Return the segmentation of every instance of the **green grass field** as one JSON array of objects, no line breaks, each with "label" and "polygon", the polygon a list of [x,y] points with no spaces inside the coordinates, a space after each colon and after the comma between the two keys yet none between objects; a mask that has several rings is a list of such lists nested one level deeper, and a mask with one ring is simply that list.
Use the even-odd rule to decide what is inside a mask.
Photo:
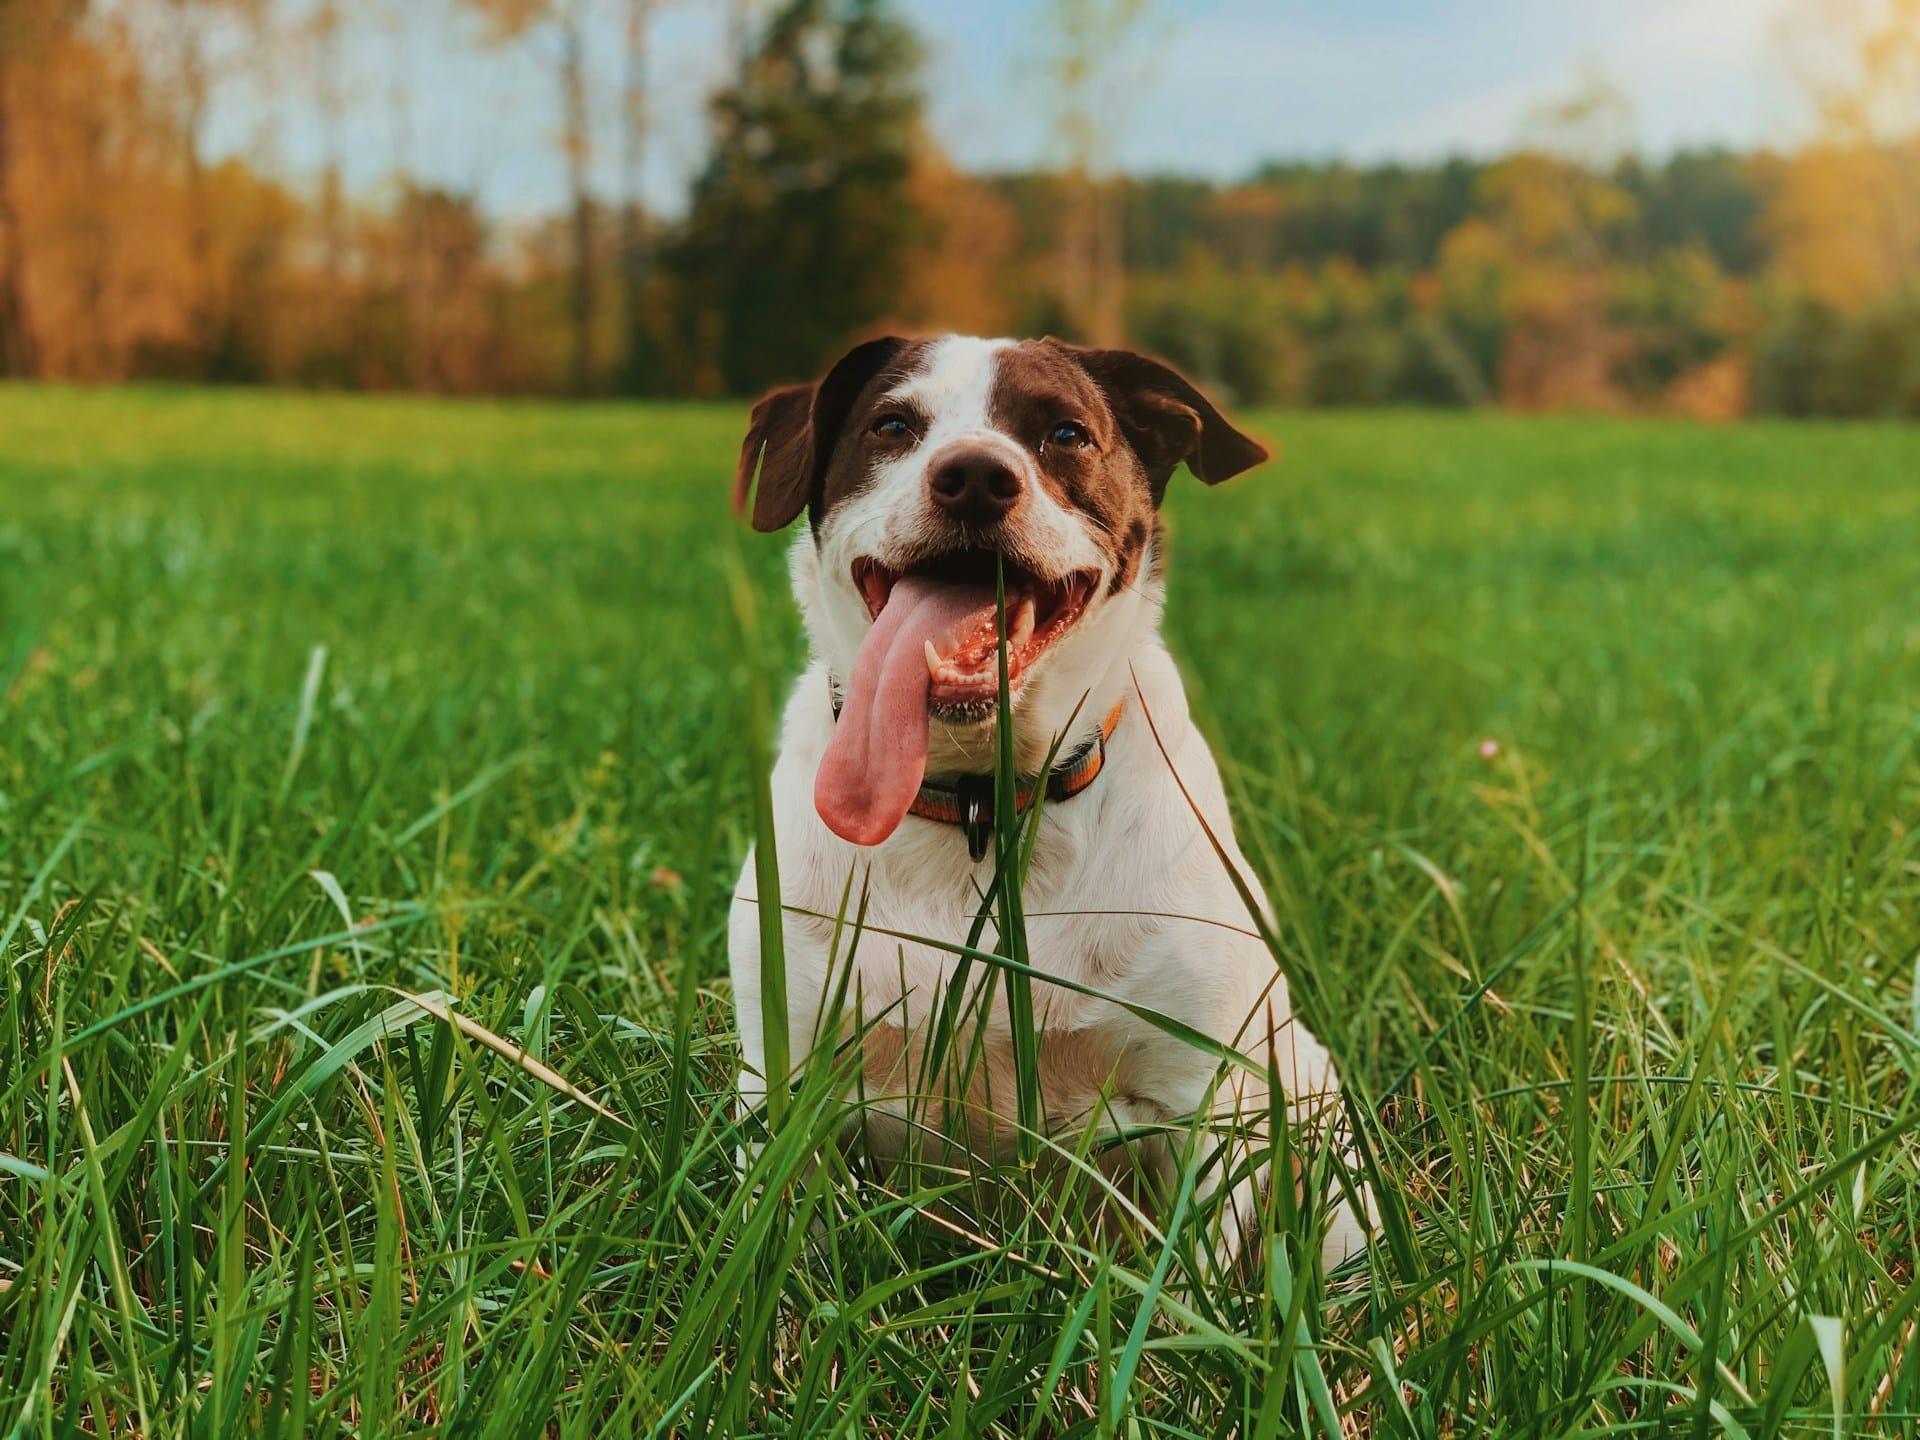
[{"label": "green grass field", "polygon": [[[495,408],[404,401],[0,390],[0,1416],[26,1434],[1207,1435],[1913,1434],[1920,1425],[1920,998],[1920,431],[1403,416],[1260,416],[1285,463],[1216,491],[1176,484],[1169,627],[1265,882],[1300,1007],[1341,1058],[1385,1198],[1384,1236],[1345,1284],[1322,1286],[1284,1225],[1251,1286],[1188,1287],[1181,1228],[1101,1239],[1013,1174],[988,1221],[956,1228],[869,1175],[801,1164],[835,1119],[817,1088],[795,1097],[763,1158],[757,1204],[736,1175],[723,917],[752,821],[751,681],[779,687],[801,657],[778,541],[737,533],[724,503],[740,410]],[[751,643],[735,613],[735,555],[758,595]]]}]

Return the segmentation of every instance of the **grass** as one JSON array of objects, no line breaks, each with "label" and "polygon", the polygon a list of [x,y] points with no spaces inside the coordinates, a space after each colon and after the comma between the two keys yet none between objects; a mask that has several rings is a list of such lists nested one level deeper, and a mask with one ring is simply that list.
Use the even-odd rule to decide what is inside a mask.
[{"label": "grass", "polygon": [[[1344,1285],[1322,1285],[1285,1215],[1255,1284],[1190,1286],[1193,1217],[1110,1242],[1016,1170],[972,1226],[845,1166],[806,1163],[836,1122],[824,1079],[795,1090],[746,1182],[736,1175],[724,921],[733,874],[752,832],[753,685],[777,688],[801,655],[775,542],[733,536],[723,496],[742,413],[728,408],[570,409],[265,396],[0,390],[0,1410],[22,1433],[663,1435],[1912,1434],[1920,1422],[1920,1000],[1920,432],[1382,415],[1265,418],[1286,463],[1216,492],[1176,485],[1169,631],[1230,778],[1241,837],[1273,895],[1278,947],[1306,1016],[1340,1055],[1385,1203],[1384,1236]],[[759,623],[743,645],[735,606],[736,544]]]}]

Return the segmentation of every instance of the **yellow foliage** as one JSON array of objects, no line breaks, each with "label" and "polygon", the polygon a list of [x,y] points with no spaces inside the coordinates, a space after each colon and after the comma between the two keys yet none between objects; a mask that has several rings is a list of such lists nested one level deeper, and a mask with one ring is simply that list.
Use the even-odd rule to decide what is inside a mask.
[{"label": "yellow foliage", "polygon": [[1482,178],[1479,195],[1505,238],[1522,257],[1593,253],[1605,232],[1633,218],[1634,202],[1624,190],[1584,168],[1541,152],[1522,152],[1498,163]]},{"label": "yellow foliage", "polygon": [[1750,358],[1742,354],[1726,354],[1679,375],[1668,386],[1663,399],[1665,412],[1709,423],[1727,423],[1745,417],[1750,407],[1752,384],[1752,364]]},{"label": "yellow foliage", "polygon": [[912,202],[928,220],[928,236],[904,268],[906,281],[898,318],[907,329],[993,335],[1004,333],[1013,326],[1016,293],[1007,271],[1017,244],[1017,223],[1010,206],[986,185],[958,171],[929,144],[917,150],[908,184]]},{"label": "yellow foliage", "polygon": [[101,380],[121,374],[131,353],[142,344],[183,339],[188,319],[181,280],[186,261],[181,218],[182,192],[153,137],[159,132],[132,63],[72,34],[49,36],[27,63],[10,67],[12,112],[35,117],[35,124],[13,128],[10,189],[20,231],[25,306],[33,317],[42,374],[81,380]]},{"label": "yellow foliage", "polygon": [[1782,161],[1768,220],[1779,275],[1836,308],[1853,311],[1920,278],[1920,142],[1910,140],[1897,145],[1821,144]]},{"label": "yellow foliage", "polygon": [[1462,306],[1496,311],[1504,308],[1508,278],[1516,268],[1513,252],[1502,232],[1489,220],[1471,216],[1446,234],[1439,247],[1437,271],[1441,293],[1448,301]]}]

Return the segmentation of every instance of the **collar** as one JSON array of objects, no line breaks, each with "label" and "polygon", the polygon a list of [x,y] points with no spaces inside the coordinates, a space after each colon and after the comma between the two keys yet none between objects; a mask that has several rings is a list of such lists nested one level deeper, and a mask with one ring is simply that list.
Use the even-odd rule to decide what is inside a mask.
[{"label": "collar", "polygon": [[[958,775],[951,784],[924,780],[908,813],[939,823],[957,825],[965,833],[972,862],[983,861],[990,847],[994,820],[995,775],[988,773]],[[1104,768],[1106,747],[1122,716],[1124,697],[1113,705],[1096,735],[1048,772],[1043,791],[1048,804],[1067,800],[1089,788]],[[1029,808],[1037,785],[1031,778],[1016,787],[1016,807],[1021,813]],[[829,685],[833,717],[837,723],[842,703]]]}]

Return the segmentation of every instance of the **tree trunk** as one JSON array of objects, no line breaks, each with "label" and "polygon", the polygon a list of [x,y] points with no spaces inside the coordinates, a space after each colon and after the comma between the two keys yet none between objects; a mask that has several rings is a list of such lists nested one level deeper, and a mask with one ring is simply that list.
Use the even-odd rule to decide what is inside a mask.
[{"label": "tree trunk", "polygon": [[341,146],[343,103],[341,87],[340,20],[337,0],[323,0],[313,21],[316,97],[325,157],[320,190],[320,214],[324,315],[322,320],[331,360],[344,359],[349,339],[344,291],[345,247]]},{"label": "tree trunk", "polygon": [[389,0],[384,16],[393,53],[403,58],[394,68],[388,90],[389,125],[394,153],[393,169],[401,196],[397,243],[389,274],[400,298],[405,336],[402,349],[403,384],[412,391],[431,389],[436,365],[435,355],[437,319],[432,302],[425,251],[424,192],[415,175],[414,154],[413,92],[409,83],[414,48],[413,13],[406,0]]},{"label": "tree trunk", "polygon": [[[23,233],[14,201],[15,83],[5,48],[12,37],[0,32],[0,362],[4,362],[4,373],[31,378],[38,374],[38,358],[29,297],[26,288],[26,259]],[[0,22],[9,18],[0,7]]]},{"label": "tree trunk", "polygon": [[621,245],[622,269],[622,333],[626,348],[625,367],[628,388],[634,388],[640,377],[645,347],[642,305],[648,262],[643,189],[647,121],[646,66],[647,30],[655,0],[627,0],[627,47],[623,110],[623,205]]},{"label": "tree trunk", "polygon": [[1145,0],[1052,0],[1050,20],[1059,48],[1052,66],[1057,131],[1066,162],[1066,208],[1060,240],[1060,299],[1067,316],[1087,340],[1104,347],[1123,343],[1125,327],[1124,193],[1107,149],[1116,127],[1111,66],[1145,12]]},{"label": "tree trunk", "polygon": [[117,378],[118,364],[109,330],[108,286],[113,257],[113,219],[106,207],[109,190],[106,171],[109,120],[97,96],[87,96],[78,102],[83,108],[79,124],[81,164],[86,178],[86,206],[74,247],[77,253],[81,301],[90,353],[79,372],[90,380]]},{"label": "tree trunk", "polygon": [[179,74],[182,108],[179,135],[184,176],[189,279],[187,303],[189,336],[202,367],[212,362],[214,345],[211,204],[199,143],[208,106],[210,84],[203,38],[196,19],[185,11],[183,0],[173,0],[172,11],[180,42]]},{"label": "tree trunk", "polygon": [[573,395],[584,396],[592,392],[595,377],[593,331],[595,288],[592,214],[588,172],[590,137],[583,39],[578,15],[569,13],[562,24],[562,84],[564,96],[568,171],[572,198],[574,266],[572,301],[573,340],[570,386]]}]

